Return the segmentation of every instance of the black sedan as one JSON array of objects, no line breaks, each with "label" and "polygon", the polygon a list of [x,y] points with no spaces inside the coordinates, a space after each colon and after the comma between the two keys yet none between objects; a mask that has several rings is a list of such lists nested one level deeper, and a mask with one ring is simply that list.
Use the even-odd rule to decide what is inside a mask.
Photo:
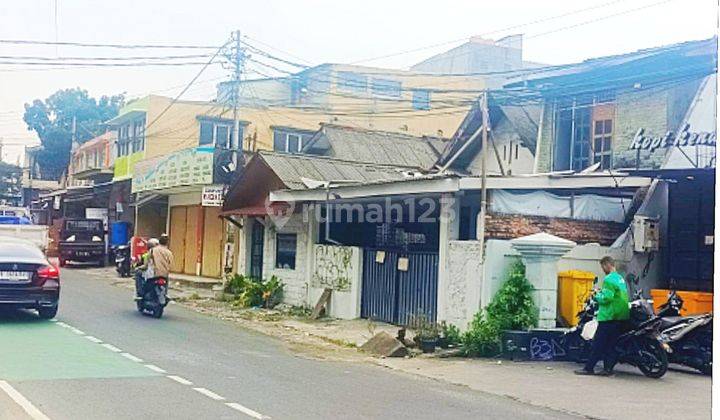
[{"label": "black sedan", "polygon": [[60,278],[58,268],[51,264],[40,249],[32,243],[8,237],[0,237],[0,308],[9,307],[13,308],[36,309],[42,319],[51,319],[57,315],[60,290]]}]

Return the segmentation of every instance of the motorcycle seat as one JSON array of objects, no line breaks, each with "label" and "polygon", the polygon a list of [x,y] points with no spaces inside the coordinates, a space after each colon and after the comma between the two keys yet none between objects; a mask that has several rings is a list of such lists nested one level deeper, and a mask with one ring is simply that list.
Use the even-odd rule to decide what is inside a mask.
[{"label": "motorcycle seat", "polygon": [[669,328],[671,327],[687,321],[687,318],[680,316],[674,316],[670,317],[663,317],[662,320],[662,325],[663,329]]}]

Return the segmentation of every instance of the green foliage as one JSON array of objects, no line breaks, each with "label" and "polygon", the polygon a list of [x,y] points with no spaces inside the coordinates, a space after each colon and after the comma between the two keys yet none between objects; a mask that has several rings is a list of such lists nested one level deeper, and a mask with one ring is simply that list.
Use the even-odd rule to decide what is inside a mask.
[{"label": "green foliage", "polygon": [[500,332],[496,323],[491,321],[486,318],[485,311],[480,310],[473,318],[468,329],[462,338],[462,342],[465,352],[469,356],[493,356],[498,354],[500,349],[500,340],[499,336]]},{"label": "green foliage", "polygon": [[444,340],[447,345],[456,345],[461,343],[462,336],[459,328],[454,325],[445,323],[444,320],[441,324],[441,336]]},{"label": "green foliage", "polygon": [[518,260],[511,267],[507,279],[485,310],[479,311],[474,317],[467,332],[463,335],[462,340],[466,353],[472,356],[492,356],[500,353],[500,335],[503,330],[524,330],[536,326],[538,321],[538,311],[532,298],[533,287],[526,278],[524,265]]},{"label": "green foliage", "polygon": [[43,179],[59,179],[69,162],[71,149],[73,118],[76,118],[76,138],[80,144],[105,132],[103,123],[117,115],[120,108],[124,102],[124,95],[103,96],[98,99],[90,97],[87,91],[79,88],[59,90],[44,100],[36,99],[30,104],[25,104],[25,112],[23,117],[28,129],[37,133],[43,147],[36,155],[37,163],[40,172],[39,176]]},{"label": "green foliage", "polygon": [[431,320],[429,316],[422,311],[419,311],[410,317],[409,323],[409,327],[415,331],[415,340],[425,340],[429,341],[439,339],[440,333],[437,323]]},{"label": "green foliage", "polygon": [[258,307],[273,308],[282,301],[284,285],[276,276],[272,276],[269,280],[260,280],[254,279],[237,274],[228,277],[224,287],[224,292],[235,296],[234,301],[234,305],[244,307]]},{"label": "green foliage", "polygon": [[516,261],[511,267],[506,281],[494,297],[487,308],[488,318],[493,320],[497,325],[500,330],[523,330],[537,325],[538,319],[538,310],[534,303],[532,295],[534,288],[527,279],[525,275],[525,267],[520,261]]}]

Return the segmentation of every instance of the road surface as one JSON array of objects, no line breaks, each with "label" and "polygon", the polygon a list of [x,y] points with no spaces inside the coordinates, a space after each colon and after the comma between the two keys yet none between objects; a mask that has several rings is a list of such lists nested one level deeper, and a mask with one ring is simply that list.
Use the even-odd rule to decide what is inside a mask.
[{"label": "road surface", "polygon": [[569,418],[566,414],[528,405],[512,400],[395,372],[365,363],[320,361],[295,356],[277,340],[175,305],[167,307],[164,319],[158,320],[140,315],[134,308],[130,290],[113,286],[90,275],[87,270],[67,268],[62,271],[62,291],[60,311],[55,321],[41,321],[31,311],[0,312],[0,419],[215,419],[248,418],[299,419],[359,419],[363,418],[422,419],[519,418],[546,419]]}]

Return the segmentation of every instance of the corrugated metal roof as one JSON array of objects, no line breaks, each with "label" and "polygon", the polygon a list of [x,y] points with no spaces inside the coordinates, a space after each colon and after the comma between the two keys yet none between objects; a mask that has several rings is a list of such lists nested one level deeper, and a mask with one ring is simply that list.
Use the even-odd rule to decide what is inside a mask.
[{"label": "corrugated metal roof", "polygon": [[406,134],[363,129],[327,124],[312,138],[305,149],[308,153],[321,154],[342,160],[409,167],[426,170],[433,167],[445,146],[445,142],[440,138],[419,137]]},{"label": "corrugated metal roof", "polygon": [[259,155],[289,189],[308,189],[302,178],[320,181],[342,181],[352,184],[360,184],[372,182],[409,179],[414,168],[349,161],[325,157],[282,153],[266,151],[260,151]]}]

